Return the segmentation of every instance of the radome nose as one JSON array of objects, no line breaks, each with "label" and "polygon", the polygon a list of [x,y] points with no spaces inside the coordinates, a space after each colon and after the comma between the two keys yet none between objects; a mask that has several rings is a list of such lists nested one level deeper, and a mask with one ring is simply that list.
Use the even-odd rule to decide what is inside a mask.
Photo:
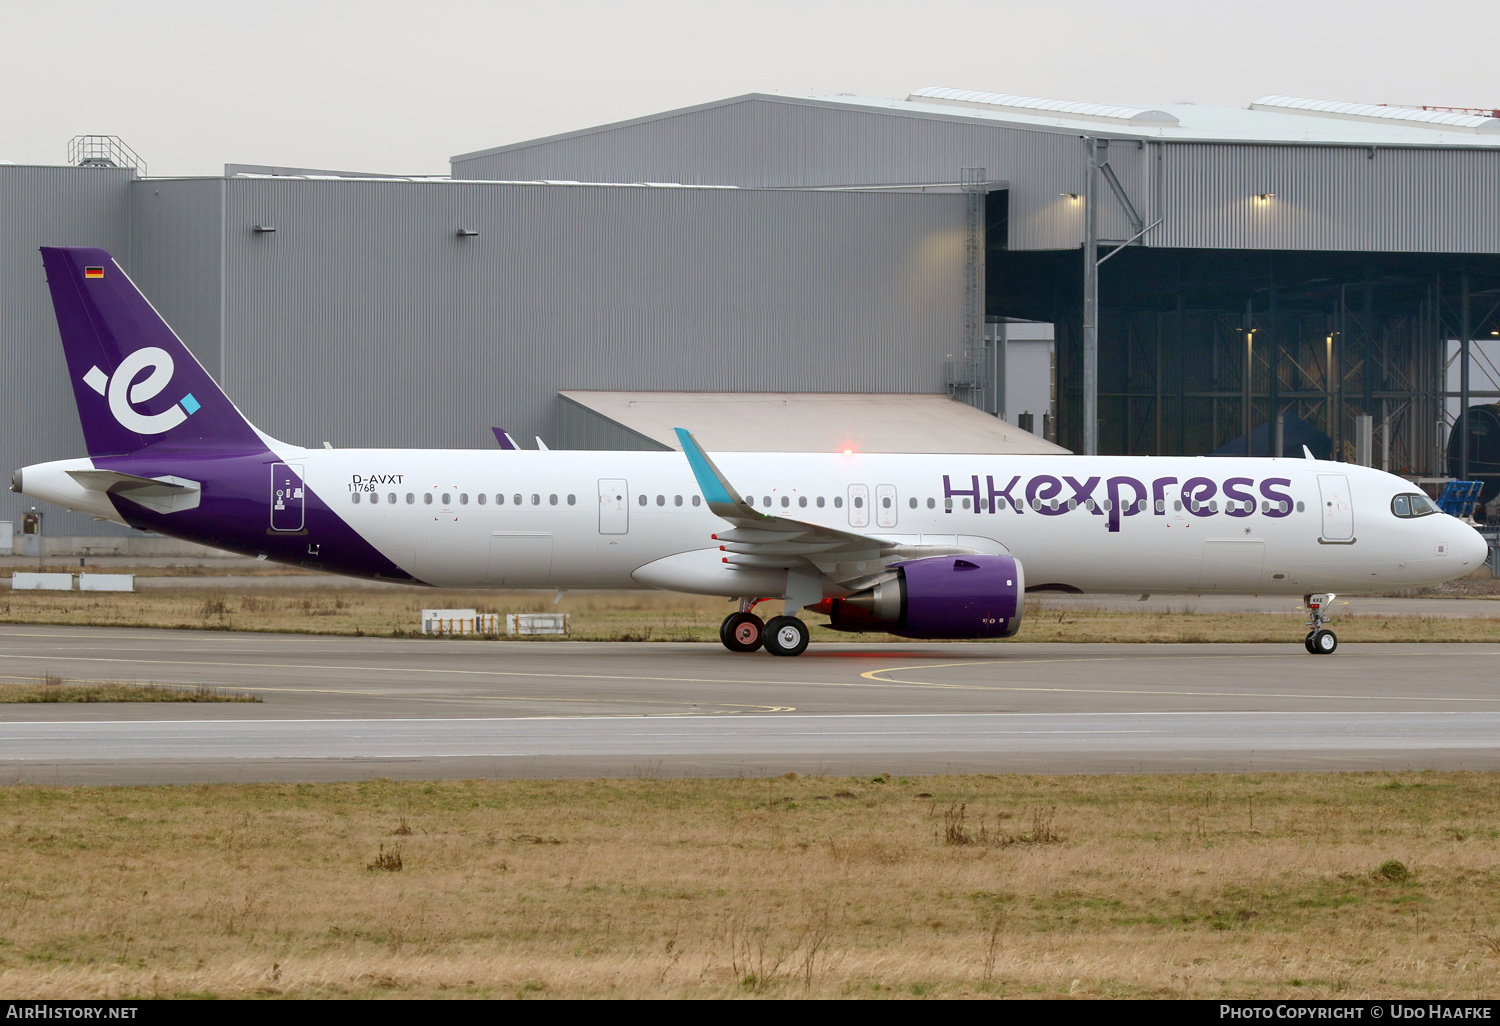
[{"label": "radome nose", "polygon": [[1477,530],[1460,521],[1454,521],[1455,532],[1460,536],[1456,539],[1454,547],[1467,566],[1477,567],[1487,560],[1489,553],[1488,541]]}]

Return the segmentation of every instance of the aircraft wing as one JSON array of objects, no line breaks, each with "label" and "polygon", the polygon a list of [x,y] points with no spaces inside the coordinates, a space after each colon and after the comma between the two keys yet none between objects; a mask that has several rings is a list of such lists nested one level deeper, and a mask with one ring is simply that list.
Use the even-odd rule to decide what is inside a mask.
[{"label": "aircraft wing", "polygon": [[760,512],[747,503],[686,429],[675,429],[709,509],[732,526],[715,534],[729,566],[762,569],[813,570],[844,586],[866,587],[890,574],[885,565],[895,560],[950,554],[966,554],[973,550],[954,546],[922,546],[906,544]]}]

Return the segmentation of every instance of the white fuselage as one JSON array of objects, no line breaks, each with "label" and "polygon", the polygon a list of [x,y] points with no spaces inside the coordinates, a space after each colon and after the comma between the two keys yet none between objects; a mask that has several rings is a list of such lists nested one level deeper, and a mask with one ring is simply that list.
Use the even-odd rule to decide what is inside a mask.
[{"label": "white fuselage", "polygon": [[[726,477],[763,512],[914,545],[953,545],[983,552],[1008,552],[1025,564],[1027,583],[1095,591],[1289,593],[1387,590],[1450,579],[1473,570],[1487,553],[1478,532],[1445,514],[1400,519],[1391,511],[1392,496],[1416,490],[1401,478],[1353,465],[1293,459],[727,453],[714,456]],[[687,460],[677,452],[309,450],[283,457],[301,464],[306,483],[363,536],[416,579],[444,587],[631,587],[646,584],[715,594],[764,593],[765,582],[737,589],[746,574],[723,567],[714,534],[726,525],[703,505]],[[1207,478],[1218,485],[1195,513],[1181,492],[1184,483]],[[666,579],[641,568],[678,556]],[[1044,482],[1028,502],[1026,485],[1039,477],[1063,482],[1059,490]],[[991,497],[1010,483],[1010,502]]]}]

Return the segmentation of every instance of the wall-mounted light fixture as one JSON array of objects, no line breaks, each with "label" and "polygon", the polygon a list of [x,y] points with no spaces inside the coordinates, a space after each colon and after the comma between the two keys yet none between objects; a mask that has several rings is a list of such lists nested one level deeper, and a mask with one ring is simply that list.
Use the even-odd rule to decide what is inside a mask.
[{"label": "wall-mounted light fixture", "polygon": [[1257,195],[1257,199],[1263,202],[1267,202],[1268,201],[1277,195],[1273,192],[1264,192]]},{"label": "wall-mounted light fixture", "polygon": [[461,228],[456,231],[456,237],[461,239],[477,237],[480,234],[476,231],[465,228]]},{"label": "wall-mounted light fixture", "polygon": [[252,230],[254,234],[265,234],[274,233],[278,230],[274,226],[268,225],[262,225],[256,224]]},{"label": "wall-mounted light fixture", "polygon": [[1080,198],[1078,193],[1064,192],[1059,194],[1062,197],[1067,198],[1073,201],[1077,201]]}]

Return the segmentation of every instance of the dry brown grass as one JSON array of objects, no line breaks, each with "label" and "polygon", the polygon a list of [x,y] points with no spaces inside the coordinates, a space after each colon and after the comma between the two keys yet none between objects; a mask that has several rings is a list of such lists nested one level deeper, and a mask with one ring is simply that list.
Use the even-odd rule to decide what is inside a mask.
[{"label": "dry brown grass", "polygon": [[[0,592],[0,622],[103,626],[126,626],[381,636],[418,635],[421,608],[474,608],[483,613],[570,612],[573,640],[716,642],[719,622],[734,607],[723,599],[661,592],[571,592],[556,606],[551,593],[340,588],[332,585],[318,588],[154,589],[134,594],[34,592]],[[1284,642],[1300,640],[1303,618],[1290,597],[1284,614],[1228,614],[1188,611],[1116,611],[1048,605],[1044,597],[1032,596],[1018,640],[1034,642]],[[1334,622],[1341,642],[1500,642],[1500,617],[1370,616],[1343,614]],[[900,641],[882,634],[849,635],[818,629],[828,618],[804,613],[818,641]],[[767,616],[780,614],[780,601],[763,607]],[[549,643],[554,638],[517,638],[528,643]]]},{"label": "dry brown grass", "polygon": [[[0,794],[0,990],[13,997],[288,996],[526,997],[965,996],[1485,998],[1500,984],[1500,775],[1474,773],[861,779],[534,781],[107,789],[12,786]],[[947,827],[960,806],[969,843],[954,843]],[[981,827],[1004,844],[971,843]]]},{"label": "dry brown grass", "polygon": [[260,696],[203,686],[174,686],[113,681],[67,681],[54,674],[46,674],[39,678],[15,674],[0,675],[0,704],[31,703],[110,703],[133,702],[202,703],[262,703]]}]

